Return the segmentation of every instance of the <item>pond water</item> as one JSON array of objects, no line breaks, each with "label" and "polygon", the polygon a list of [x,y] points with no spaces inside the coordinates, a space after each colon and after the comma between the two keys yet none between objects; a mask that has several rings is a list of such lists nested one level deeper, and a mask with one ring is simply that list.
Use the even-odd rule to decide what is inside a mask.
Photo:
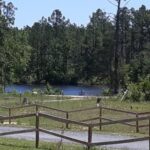
[{"label": "pond water", "polygon": [[[93,96],[100,96],[102,93],[104,89],[104,87],[92,86],[75,86],[65,85],[62,85],[58,86],[52,86],[57,88],[64,92],[62,93],[65,95],[78,95]],[[15,91],[19,93],[30,92],[34,89],[38,89],[43,90],[45,89],[45,85],[18,85],[12,84],[14,85],[10,85],[6,86],[5,92],[11,92]]]}]

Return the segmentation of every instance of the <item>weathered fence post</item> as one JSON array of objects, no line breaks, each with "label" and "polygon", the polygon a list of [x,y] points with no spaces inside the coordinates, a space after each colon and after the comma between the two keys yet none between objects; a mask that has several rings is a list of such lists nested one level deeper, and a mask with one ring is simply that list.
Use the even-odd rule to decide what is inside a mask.
[{"label": "weathered fence post", "polygon": [[34,105],[36,106],[36,114],[37,114],[39,110],[38,105]]},{"label": "weathered fence post", "polygon": [[[37,149],[39,145],[39,114],[40,113],[36,112],[36,142],[35,145]],[[36,104],[36,110],[38,108]]]},{"label": "weathered fence post", "polygon": [[102,124],[101,126],[102,120],[102,107],[100,105],[99,110],[99,118],[100,128],[100,132],[102,129]]},{"label": "weathered fence post", "polygon": [[[12,117],[11,116],[11,108],[9,108],[9,117]],[[9,124],[11,124],[11,119],[9,118]]]},{"label": "weathered fence post", "polygon": [[91,146],[90,145],[92,142],[92,126],[89,126],[88,129],[88,145],[87,149],[90,150]]},{"label": "weathered fence post", "polygon": [[22,98],[22,94],[20,92],[20,105],[22,102],[21,103]]},{"label": "weathered fence post", "polygon": [[136,115],[137,120],[136,121],[136,133],[140,132],[139,131],[139,123],[138,116],[138,112]]},{"label": "weathered fence post", "polygon": [[[69,112],[66,112],[66,119],[69,119]],[[68,130],[69,126],[69,123],[67,121],[66,123],[66,127]]]}]

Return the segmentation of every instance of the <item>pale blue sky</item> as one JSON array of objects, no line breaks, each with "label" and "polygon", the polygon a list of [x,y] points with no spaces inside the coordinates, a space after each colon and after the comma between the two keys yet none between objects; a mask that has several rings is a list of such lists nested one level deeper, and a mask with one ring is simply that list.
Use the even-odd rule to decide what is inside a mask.
[{"label": "pale blue sky", "polygon": [[[15,22],[15,26],[21,28],[27,25],[32,26],[34,22],[35,22],[39,21],[42,17],[43,16],[47,18],[47,17],[51,15],[53,10],[57,9],[61,10],[62,14],[67,18],[65,19],[70,19],[71,23],[75,23],[78,25],[82,25],[80,24],[86,25],[89,21],[89,16],[99,8],[109,13],[115,13],[116,11],[116,7],[109,3],[108,0],[9,0],[4,0],[7,2],[11,1],[18,9],[15,14],[15,18],[16,18]],[[150,9],[150,0],[132,0],[128,3],[127,7],[129,8],[133,7],[137,9],[138,8],[143,4],[149,9]],[[109,0],[110,1],[114,2],[116,0]]]}]

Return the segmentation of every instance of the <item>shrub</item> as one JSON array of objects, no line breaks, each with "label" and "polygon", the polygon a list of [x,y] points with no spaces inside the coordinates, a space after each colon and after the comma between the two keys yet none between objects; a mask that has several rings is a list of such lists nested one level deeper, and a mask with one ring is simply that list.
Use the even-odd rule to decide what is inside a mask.
[{"label": "shrub", "polygon": [[135,84],[131,83],[130,85],[129,83],[128,90],[127,98],[131,99],[133,101],[140,101],[141,94],[141,90],[140,92],[138,84]]},{"label": "shrub", "polygon": [[0,93],[3,93],[3,88],[4,87],[0,86]]},{"label": "shrub", "polygon": [[15,88],[9,93],[13,96],[15,96],[19,95],[19,94]]},{"label": "shrub", "polygon": [[135,101],[139,101],[141,100],[146,101],[150,101],[150,77],[148,76],[144,79],[140,79],[142,80],[138,83],[132,83],[128,85],[128,93],[127,98],[132,100]]},{"label": "shrub", "polygon": [[107,96],[111,96],[112,94],[112,93],[111,89],[107,88],[103,90],[102,95]]},{"label": "shrub", "polygon": [[140,82],[139,87],[140,85],[140,90],[142,91],[144,100],[146,101],[150,101],[150,77],[148,76]]},{"label": "shrub", "polygon": [[46,88],[44,92],[45,94],[52,95],[60,95],[61,94],[61,90],[57,89],[59,88],[53,88],[52,85],[51,87],[49,83],[47,83]]}]

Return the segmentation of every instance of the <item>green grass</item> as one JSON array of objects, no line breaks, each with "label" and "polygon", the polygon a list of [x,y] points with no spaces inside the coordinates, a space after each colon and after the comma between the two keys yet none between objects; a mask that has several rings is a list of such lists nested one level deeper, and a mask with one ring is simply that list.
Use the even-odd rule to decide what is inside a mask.
[{"label": "green grass", "polygon": [[[86,150],[86,147],[82,145],[74,144],[53,143],[47,142],[40,142],[39,147],[38,149],[35,148],[35,142],[33,141],[22,140],[6,138],[0,138],[0,150],[82,150]],[[95,148],[91,148],[91,150],[110,150],[110,149],[102,148],[99,147]],[[111,150],[116,150],[118,149],[113,149],[111,148]]]},{"label": "green grass", "polygon": [[71,97],[66,96],[68,97],[61,96],[57,95],[59,96],[43,95],[39,95],[41,94],[35,95],[31,93],[22,94],[20,95],[21,94],[11,93],[1,93],[0,96],[0,105],[14,106],[18,105],[22,105],[24,97],[25,98],[27,98],[29,102],[29,103],[33,104],[31,103],[37,103],[35,102],[42,103],[44,101],[48,101],[48,102],[55,99],[59,100],[70,99]]},{"label": "green grass", "polygon": [[[23,140],[4,138],[0,138],[0,150],[37,150],[35,147],[35,142],[31,141]],[[56,150],[59,144],[60,143],[53,144],[55,143],[41,142],[40,143],[38,150],[52,150]],[[70,149],[74,150],[78,150],[76,149],[82,150],[83,148],[83,146],[73,145],[61,145],[67,150],[67,149],[69,150],[69,146],[73,147]]]}]

